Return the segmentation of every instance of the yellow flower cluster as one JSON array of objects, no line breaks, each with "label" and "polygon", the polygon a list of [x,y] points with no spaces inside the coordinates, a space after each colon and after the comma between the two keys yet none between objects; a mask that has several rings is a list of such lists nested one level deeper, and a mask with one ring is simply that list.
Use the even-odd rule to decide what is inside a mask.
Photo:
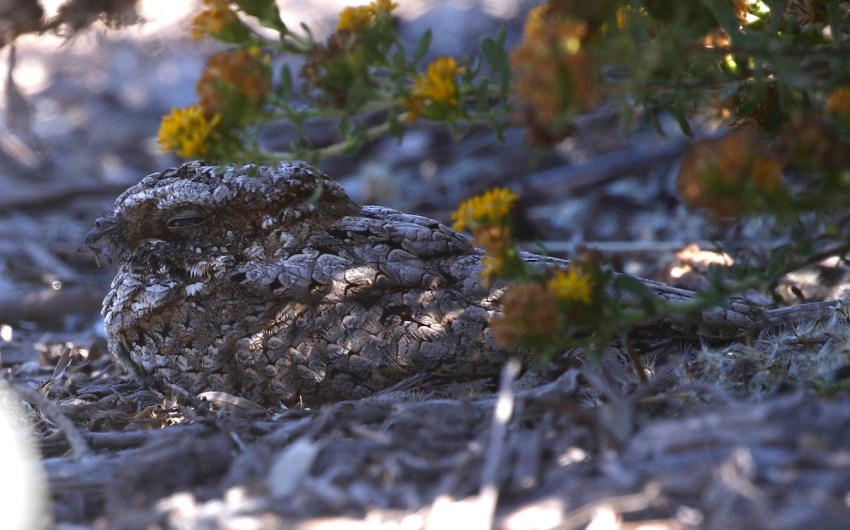
[{"label": "yellow flower cluster", "polygon": [[525,37],[531,36],[539,31],[544,19],[550,8],[547,2],[544,2],[531,9],[528,13],[524,27],[524,33]]},{"label": "yellow flower cluster", "polygon": [[366,26],[375,17],[369,6],[355,6],[344,8],[340,15],[339,21],[337,27],[337,31],[346,31],[355,32]]},{"label": "yellow flower cluster", "polygon": [[437,59],[428,66],[427,73],[416,78],[414,82],[413,95],[435,101],[448,103],[454,106],[458,106],[457,91],[457,87],[453,77],[462,72],[455,59],[448,57],[442,57]]},{"label": "yellow flower cluster", "polygon": [[455,231],[474,230],[482,225],[493,225],[502,224],[512,209],[519,196],[506,188],[494,188],[481,195],[465,200],[452,215],[454,223],[453,227]]},{"label": "yellow flower cluster", "polygon": [[230,8],[229,3],[225,0],[203,0],[203,4],[208,8],[194,16],[192,23],[192,38],[197,41],[206,35],[215,35],[221,33],[224,29],[239,21],[236,13]]},{"label": "yellow flower cluster", "polygon": [[438,106],[444,108],[457,109],[459,105],[458,87],[454,78],[465,71],[464,67],[460,67],[455,59],[450,57],[440,57],[429,64],[426,73],[416,76],[413,81],[413,89],[408,103],[409,111],[408,120],[412,122],[420,115],[427,110],[429,106]]},{"label": "yellow flower cluster", "polygon": [[509,263],[515,263],[518,258],[516,252],[512,247],[512,240],[508,223],[508,217],[519,196],[505,188],[494,188],[481,195],[465,200],[451,216],[454,221],[453,228],[457,231],[469,230],[473,232],[476,243],[485,250],[486,255],[482,263],[481,277],[487,282],[499,276]]},{"label": "yellow flower cluster", "polygon": [[171,114],[163,118],[158,135],[158,141],[163,151],[173,151],[184,157],[203,156],[209,152],[209,140],[221,120],[220,115],[216,115],[211,119],[207,119],[199,105],[192,105],[182,109],[173,108]]},{"label": "yellow flower cluster", "polygon": [[350,7],[346,7],[340,14],[337,31],[357,32],[368,26],[380,13],[388,14],[398,7],[398,4],[389,0],[377,0],[368,5]]},{"label": "yellow flower cluster", "polygon": [[557,270],[554,275],[547,283],[547,287],[551,291],[561,300],[578,302],[589,305],[593,302],[592,298],[593,282],[591,277],[583,273],[579,267],[571,266],[568,271]]}]

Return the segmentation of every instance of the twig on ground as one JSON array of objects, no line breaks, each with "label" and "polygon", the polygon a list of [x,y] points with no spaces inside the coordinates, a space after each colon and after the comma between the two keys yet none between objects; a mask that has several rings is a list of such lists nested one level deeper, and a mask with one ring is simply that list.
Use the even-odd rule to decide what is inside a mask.
[{"label": "twig on ground", "polygon": [[585,505],[567,513],[561,522],[556,528],[560,530],[579,528],[592,525],[592,521],[606,511],[617,514],[642,511],[650,507],[661,498],[662,490],[659,484],[651,482],[644,487],[643,491],[634,494],[615,497],[608,497]]},{"label": "twig on ground", "polygon": [[111,198],[126,190],[128,183],[95,183],[61,187],[54,186],[44,189],[37,189],[15,194],[8,194],[0,199],[0,213],[18,209],[47,209],[66,205],[69,201],[82,197],[103,196]]},{"label": "twig on ground", "polygon": [[55,320],[68,314],[75,313],[87,313],[96,312],[101,305],[104,292],[100,287],[95,287],[87,282],[82,284],[55,289],[51,288],[9,296],[0,296],[0,321],[11,322],[22,320],[42,322]]},{"label": "twig on ground", "polygon": [[[703,249],[712,250],[717,249],[717,243],[708,240],[686,241],[667,240],[663,241],[599,241],[585,240],[572,242],[568,241],[544,240],[526,243],[523,248],[531,252],[538,252],[542,248],[554,255],[575,255],[582,249],[590,249],[605,254],[649,254],[653,255],[665,252],[673,253],[690,244],[694,244]],[[776,248],[781,242],[773,240],[743,240],[723,243],[723,249],[750,249],[754,248],[765,249]]]},{"label": "twig on ground", "polygon": [[499,467],[502,461],[508,424],[512,416],[515,404],[515,395],[511,386],[520,372],[520,363],[515,359],[510,359],[504,366],[501,373],[500,386],[491,424],[490,441],[481,474],[481,480],[482,484],[479,501],[479,505],[482,513],[482,519],[487,521],[486,528],[491,528],[499,493],[498,482]]},{"label": "twig on ground", "polygon": [[74,460],[79,460],[92,454],[84,437],[77,429],[73,423],[61,410],[55,403],[36,390],[26,386],[13,383],[12,387],[23,399],[33,404],[39,411],[43,415],[51,421],[57,426],[71,446],[72,453]]},{"label": "twig on ground", "polygon": [[[633,175],[656,168],[660,164],[671,163],[682,155],[691,142],[683,140],[679,140],[648,148],[643,145],[600,156],[588,162],[570,167],[559,167],[537,173],[528,179],[528,187],[535,197],[552,197],[553,194],[566,196],[584,188],[594,187],[621,177]],[[525,199],[530,199],[531,193]]]}]

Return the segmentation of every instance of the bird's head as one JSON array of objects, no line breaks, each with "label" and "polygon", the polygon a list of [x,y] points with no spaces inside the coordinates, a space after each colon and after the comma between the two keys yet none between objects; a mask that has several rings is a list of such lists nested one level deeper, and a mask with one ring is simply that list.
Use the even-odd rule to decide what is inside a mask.
[{"label": "bird's head", "polygon": [[327,223],[346,215],[356,215],[360,209],[334,181],[304,163],[284,163],[274,166],[243,165],[215,166],[191,161],[179,167],[150,175],[118,196],[111,214],[98,218],[84,242],[97,255],[106,254],[130,270],[156,272],[160,270],[196,276],[205,276],[204,266],[227,267],[226,261],[286,245],[296,246],[305,238],[306,228],[317,223]]}]

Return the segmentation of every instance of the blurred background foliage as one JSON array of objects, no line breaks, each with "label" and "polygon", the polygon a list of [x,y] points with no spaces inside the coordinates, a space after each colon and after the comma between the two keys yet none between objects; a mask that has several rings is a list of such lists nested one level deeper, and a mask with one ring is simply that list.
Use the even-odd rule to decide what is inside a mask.
[{"label": "blurred background foliage", "polygon": [[[578,117],[601,108],[616,109],[622,131],[629,132],[638,119],[658,123],[671,116],[685,135],[694,137],[678,169],[677,188],[681,201],[709,212],[720,223],[751,216],[768,216],[786,231],[767,255],[750,257],[737,267],[712,266],[702,303],[706,305],[759,285],[770,291],[784,274],[832,257],[842,260],[850,247],[847,210],[850,185],[850,2],[842,0],[602,0],[595,2],[548,0],[525,13],[521,40],[508,46],[504,30],[480,36],[476,53],[435,56],[430,47],[438,28],[425,29],[416,39],[402,38],[396,1],[382,0],[342,9],[330,34],[319,39],[307,24],[286,24],[274,0],[203,0],[191,23],[191,38],[219,41],[223,47],[210,54],[195,86],[196,101],[163,116],[157,137],[160,149],[184,157],[226,162],[304,159],[315,162],[338,155],[352,155],[368,142],[390,134],[400,139],[418,122],[445,124],[455,141],[462,142],[471,128],[486,123],[500,140],[508,129],[524,129],[527,143],[543,153],[574,135]],[[470,230],[488,254],[484,278],[518,281],[518,290],[505,301],[529,326],[528,340],[539,346],[545,335],[586,344],[589,336],[600,347],[642,318],[680,310],[656,302],[638,286],[609,273],[594,259],[579,259],[568,275],[529,270],[520,259],[512,229],[510,190],[495,190],[459,207],[455,227]],[[49,32],[71,37],[98,20],[115,29],[142,21],[132,0],[66,1],[49,17],[38,0],[0,2],[0,44],[11,47],[20,35]],[[6,123],[11,130],[26,131],[32,116],[11,75],[15,56],[11,49],[6,87]],[[523,328],[506,321],[496,326],[507,340],[525,344]],[[293,131],[286,144],[269,141],[265,131],[282,124]],[[330,142],[314,133],[330,121],[337,131]],[[610,294],[612,288],[631,292],[629,304]],[[685,311],[698,314],[699,303]]]}]

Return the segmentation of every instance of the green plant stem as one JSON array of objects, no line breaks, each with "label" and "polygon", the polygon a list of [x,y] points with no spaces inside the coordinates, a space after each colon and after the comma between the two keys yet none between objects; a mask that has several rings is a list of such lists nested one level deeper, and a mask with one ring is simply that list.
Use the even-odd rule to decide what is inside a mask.
[{"label": "green plant stem", "polygon": [[[341,154],[360,143],[374,139],[387,133],[390,129],[390,123],[386,122],[365,130],[360,134],[342,141],[311,152],[312,157],[320,159]],[[277,162],[297,159],[299,157],[297,153],[288,151],[272,152],[266,151],[257,147],[245,153],[251,158],[270,162]],[[401,120],[407,115],[401,115]]]},{"label": "green plant stem", "polygon": [[646,385],[648,382],[644,368],[637,353],[634,348],[632,342],[629,340],[627,332],[621,333],[621,341],[638,379],[642,385]]},{"label": "green plant stem", "polygon": [[357,114],[353,115],[344,109],[335,108],[306,107],[303,109],[297,109],[286,103],[275,99],[271,100],[270,103],[284,112],[281,113],[271,113],[264,116],[263,121],[269,122],[279,120],[305,121],[311,119],[322,118],[333,119],[350,118],[359,115],[364,115],[387,110],[398,107],[402,107],[405,102],[403,98],[392,98],[390,99],[380,99],[376,101],[372,101],[358,110]]}]

